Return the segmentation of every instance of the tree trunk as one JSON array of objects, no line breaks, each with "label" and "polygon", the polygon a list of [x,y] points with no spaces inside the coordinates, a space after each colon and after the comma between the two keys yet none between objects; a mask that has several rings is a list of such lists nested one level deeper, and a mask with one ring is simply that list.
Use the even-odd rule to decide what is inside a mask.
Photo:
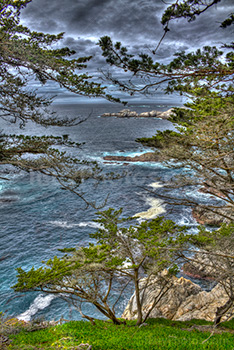
[{"label": "tree trunk", "polygon": [[215,326],[218,326],[220,324],[221,320],[221,319],[230,308],[233,304],[233,299],[229,298],[229,300],[222,306],[218,307],[216,311],[216,315],[214,323]]},{"label": "tree trunk", "polygon": [[115,315],[108,306],[108,310],[107,310],[109,317],[115,325],[121,325],[123,322],[117,319]]},{"label": "tree trunk", "polygon": [[110,318],[115,325],[120,325],[124,322],[122,322],[119,320],[114,316],[112,317],[111,315]]},{"label": "tree trunk", "polygon": [[109,305],[102,305],[97,302],[93,302],[93,305],[103,314],[113,322],[114,324],[119,325],[122,323],[121,321],[117,319],[115,315],[108,306]]},{"label": "tree trunk", "polygon": [[108,315],[107,317],[112,320],[112,321],[115,325],[119,325],[123,323],[122,321],[118,320],[115,314],[110,308],[106,302],[104,302],[105,307],[104,305],[103,308],[105,308],[106,314]]},{"label": "tree trunk", "polygon": [[159,302],[164,295],[166,294],[169,289],[170,289],[171,285],[166,287],[165,289],[165,285],[164,285],[157,296],[156,296],[152,305],[145,316],[143,320],[143,324],[145,322],[150,315],[151,312]]},{"label": "tree trunk", "polygon": [[140,325],[142,322],[142,305],[140,296],[139,281],[138,269],[137,268],[134,272],[134,279],[135,289],[135,293],[137,308],[137,325]]}]

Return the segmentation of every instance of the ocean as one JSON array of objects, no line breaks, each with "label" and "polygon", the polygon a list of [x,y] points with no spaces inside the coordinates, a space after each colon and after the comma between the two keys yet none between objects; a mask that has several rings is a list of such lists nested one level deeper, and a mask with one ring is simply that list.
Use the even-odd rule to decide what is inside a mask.
[{"label": "ocean", "polygon": [[[60,254],[57,249],[89,243],[89,233],[94,233],[98,225],[93,221],[96,217],[96,211],[93,207],[86,208],[85,203],[71,192],[62,190],[56,180],[49,178],[37,173],[26,173],[6,167],[2,169],[3,174],[8,180],[0,179],[0,235],[1,239],[0,250],[0,310],[14,317],[18,317],[27,321],[34,318],[57,319],[63,317],[67,319],[81,319],[78,311],[71,307],[62,298],[35,292],[27,293],[15,293],[11,287],[16,281],[16,267],[28,268],[41,266],[41,262]],[[149,219],[162,214],[182,225],[186,224],[190,226],[192,230],[196,230],[196,222],[191,216],[190,209],[181,207],[171,208],[145,189],[152,190],[173,178],[180,171],[165,167],[160,163],[145,163],[141,162],[125,164],[120,162],[108,163],[102,159],[107,155],[121,155],[132,156],[151,151],[135,141],[136,138],[153,136],[157,130],[163,130],[174,127],[169,121],[154,118],[150,119],[144,118],[137,119],[131,118],[100,118],[102,113],[118,111],[124,108],[120,105],[102,102],[81,102],[69,99],[53,105],[60,115],[88,117],[86,121],[74,127],[63,128],[55,127],[45,128],[29,123],[23,131],[24,134],[51,135],[58,135],[69,134],[72,140],[83,143],[78,153],[81,158],[97,161],[105,172],[112,172],[116,174],[126,174],[117,180],[102,181],[96,188],[91,182],[84,182],[80,188],[88,200],[94,200],[98,204],[102,204],[104,200],[108,198],[105,208],[112,207],[116,209],[123,208],[124,216],[131,216],[139,212],[142,219]],[[150,111],[155,109],[164,111],[173,106],[181,106],[183,102],[172,98],[164,101],[133,101],[127,108],[140,112]],[[131,291],[122,298],[118,306],[118,314],[121,315],[128,301]],[[1,126],[7,133],[19,133],[17,126],[5,124]],[[89,306],[87,311],[96,317],[102,316]],[[201,195],[195,192],[190,195]]]}]

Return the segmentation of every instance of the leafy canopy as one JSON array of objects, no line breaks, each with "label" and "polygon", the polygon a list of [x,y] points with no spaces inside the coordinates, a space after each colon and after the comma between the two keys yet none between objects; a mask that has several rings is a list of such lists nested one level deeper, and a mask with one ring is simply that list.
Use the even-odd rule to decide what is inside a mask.
[{"label": "leafy canopy", "polygon": [[[221,47],[213,46],[200,47],[195,51],[182,51],[174,53],[174,58],[167,64],[156,59],[155,54],[160,45],[162,40],[166,40],[166,35],[170,28],[171,20],[184,18],[191,22],[204,13],[208,16],[211,7],[222,2],[225,7],[225,2],[221,0],[184,0],[173,2],[165,11],[160,21],[164,27],[164,34],[156,49],[149,53],[141,52],[134,56],[119,42],[113,43],[110,37],[104,37],[100,39],[99,44],[108,63],[121,69],[132,73],[133,79],[136,75],[144,83],[139,87],[131,80],[126,82],[113,79],[109,73],[105,75],[123,90],[132,94],[137,92],[154,94],[160,87],[167,93],[179,93],[190,98],[183,108],[175,108],[169,120],[174,124],[177,132],[169,130],[159,132],[151,138],[142,138],[137,141],[153,148],[158,154],[159,159],[168,166],[181,167],[181,176],[174,182],[173,187],[180,187],[184,189],[195,185],[203,188],[209,194],[216,197],[216,200],[207,204],[198,199],[192,199],[187,195],[181,196],[182,190],[177,199],[170,196],[170,185],[166,184],[167,189],[164,193],[156,191],[156,196],[160,196],[174,204],[185,204],[195,209],[197,214],[208,212],[216,215],[215,223],[225,220],[229,221],[234,219],[234,192],[233,153],[234,146],[233,129],[234,87],[233,83],[234,69],[234,42],[221,44]],[[224,29],[233,25],[233,13],[228,18],[224,19],[220,26]]]},{"label": "leafy canopy", "polygon": [[[171,221],[160,218],[134,225],[128,225],[134,219],[130,218],[121,219],[122,210],[115,211],[111,209],[99,213],[97,221],[101,226],[95,234],[90,234],[90,238],[95,239],[95,243],[91,243],[87,246],[81,246],[61,250],[65,255],[61,257],[56,256],[37,269],[33,267],[28,271],[18,268],[18,281],[13,288],[17,291],[28,291],[32,290],[61,295],[74,305],[81,311],[82,303],[91,303],[106,317],[110,319],[116,324],[121,324],[116,315],[116,307],[128,285],[132,284],[135,290],[138,310],[138,324],[143,323],[142,306],[142,296],[144,292],[140,286],[140,277],[158,276],[167,267],[172,274],[176,273],[176,262],[175,251],[180,248],[185,228],[178,227]],[[166,288],[168,276],[161,277],[162,288]],[[85,315],[86,318],[91,319],[90,316]]]}]

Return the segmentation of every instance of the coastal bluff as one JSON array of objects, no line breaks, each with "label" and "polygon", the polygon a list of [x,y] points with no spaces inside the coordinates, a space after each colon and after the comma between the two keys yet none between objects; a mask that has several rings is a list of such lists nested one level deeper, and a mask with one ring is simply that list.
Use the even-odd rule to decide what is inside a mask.
[{"label": "coastal bluff", "polygon": [[108,117],[127,118],[156,118],[167,119],[171,116],[173,112],[173,108],[171,108],[166,111],[162,112],[162,111],[153,110],[149,112],[147,112],[137,113],[136,111],[132,111],[129,109],[124,109],[119,112],[111,113],[105,113],[100,116],[103,117]]}]

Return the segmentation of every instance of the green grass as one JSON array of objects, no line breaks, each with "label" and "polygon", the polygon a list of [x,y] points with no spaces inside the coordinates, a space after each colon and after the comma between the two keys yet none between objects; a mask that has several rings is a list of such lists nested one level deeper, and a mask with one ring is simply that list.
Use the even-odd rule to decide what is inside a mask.
[{"label": "green grass", "polygon": [[[224,350],[234,350],[234,334],[227,332],[220,334],[213,334],[205,343],[201,343],[209,337],[210,332],[202,332],[192,327],[195,325],[208,325],[208,322],[196,320],[188,322],[179,322],[162,319],[152,319],[147,321],[148,326],[134,327],[134,322],[130,322],[126,325],[116,326],[107,322],[100,321],[94,326],[87,322],[79,321],[72,321],[65,324],[31,332],[23,331],[15,335],[9,336],[12,341],[10,345],[6,349],[19,350],[66,349],[75,350],[80,343],[88,343],[92,346],[92,350],[160,350],[168,349],[173,350],[193,350],[197,349]],[[234,321],[230,321],[223,324],[228,329],[234,329]]]}]

